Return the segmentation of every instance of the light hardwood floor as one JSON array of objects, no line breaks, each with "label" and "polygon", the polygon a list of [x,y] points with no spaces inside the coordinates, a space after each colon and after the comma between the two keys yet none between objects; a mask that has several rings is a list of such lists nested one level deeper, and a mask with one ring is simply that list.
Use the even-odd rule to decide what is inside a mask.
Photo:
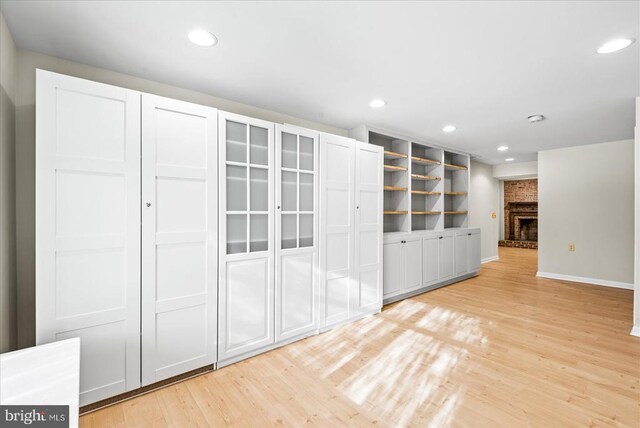
[{"label": "light hardwood floor", "polygon": [[468,426],[472,427],[519,426],[640,426],[640,338],[631,337],[632,291],[536,278],[536,250],[500,248],[500,260],[483,265],[481,276],[385,307],[381,314],[222,369],[83,416],[81,426],[286,426]]}]

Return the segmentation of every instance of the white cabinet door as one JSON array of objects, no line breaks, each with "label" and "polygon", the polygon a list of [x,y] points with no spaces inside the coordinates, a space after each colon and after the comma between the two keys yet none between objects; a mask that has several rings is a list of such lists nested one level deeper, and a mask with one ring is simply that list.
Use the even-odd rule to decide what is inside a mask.
[{"label": "white cabinet door", "polygon": [[443,236],[438,237],[439,243],[439,281],[441,281],[453,278],[454,274],[454,236]]},{"label": "white cabinet door", "polygon": [[274,217],[274,148],[273,139],[274,125],[269,122],[219,111],[219,200],[220,208],[219,231],[219,332],[218,361],[236,357],[274,343]]},{"label": "white cabinet door", "polygon": [[142,385],[147,385],[215,362],[217,342],[216,314],[217,304],[217,109],[145,94],[142,98],[142,158],[143,228],[142,251],[143,268],[142,303]]},{"label": "white cabinet door", "polygon": [[318,141],[319,133],[287,125],[276,125],[276,149],[275,153],[276,177],[276,231],[275,252],[276,256],[275,321],[275,341],[281,341],[313,331],[318,328],[318,281],[317,277],[318,237]]},{"label": "white cabinet door", "polygon": [[418,238],[404,241],[404,257],[403,255],[404,263],[404,292],[412,291],[422,287],[422,240]]},{"label": "white cabinet door", "polygon": [[440,257],[439,246],[440,241],[437,236],[424,238],[422,242],[423,249],[422,254],[422,262],[423,274],[422,281],[423,285],[430,285],[438,282],[439,278]]},{"label": "white cabinet door", "polygon": [[468,269],[468,244],[467,246],[468,237],[466,233],[455,236],[455,260],[454,264],[456,276],[462,275],[467,273]]},{"label": "white cabinet door", "polygon": [[383,282],[385,298],[394,296],[401,293],[404,287],[403,251],[403,242],[392,242],[383,245],[384,277]]},{"label": "white cabinet door", "polygon": [[350,295],[352,291],[351,283],[354,272],[354,257],[353,250],[355,206],[355,188],[354,184],[355,172],[355,140],[326,134],[320,134],[321,193],[320,270],[320,326],[325,327],[348,319],[350,312]]},{"label": "white cabinet door", "polygon": [[468,268],[469,272],[476,272],[480,269],[481,261],[481,235],[479,229],[478,231],[474,231],[468,234],[468,241],[467,245],[468,247]]},{"label": "white cabinet door", "polygon": [[356,142],[356,166],[355,195],[356,201],[355,230],[355,280],[352,284],[355,288],[353,294],[353,315],[378,311],[382,306],[383,258],[383,148],[378,146]]},{"label": "white cabinet door", "polygon": [[36,343],[40,344],[75,337],[81,338],[80,389],[80,406],[140,387],[140,92],[37,70],[36,131]]}]

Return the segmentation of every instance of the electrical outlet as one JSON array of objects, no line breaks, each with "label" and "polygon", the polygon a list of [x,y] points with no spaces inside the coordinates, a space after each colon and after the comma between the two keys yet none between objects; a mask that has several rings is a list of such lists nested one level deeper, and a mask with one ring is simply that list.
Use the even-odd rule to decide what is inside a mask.
[{"label": "electrical outlet", "polygon": [[575,251],[575,244],[569,244],[568,247],[568,251],[573,252]]}]

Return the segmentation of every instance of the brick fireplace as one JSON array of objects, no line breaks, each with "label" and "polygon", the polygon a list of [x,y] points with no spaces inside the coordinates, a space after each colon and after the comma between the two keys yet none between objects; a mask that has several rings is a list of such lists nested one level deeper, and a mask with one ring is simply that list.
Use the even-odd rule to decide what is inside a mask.
[{"label": "brick fireplace", "polygon": [[499,241],[499,246],[537,249],[538,231],[538,212],[537,189],[537,179],[530,180],[504,181],[504,240]]}]

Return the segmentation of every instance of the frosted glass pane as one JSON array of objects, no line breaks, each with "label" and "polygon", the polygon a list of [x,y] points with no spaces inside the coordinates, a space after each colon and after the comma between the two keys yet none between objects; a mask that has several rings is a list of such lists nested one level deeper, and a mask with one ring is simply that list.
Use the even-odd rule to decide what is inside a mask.
[{"label": "frosted glass pane", "polygon": [[227,165],[227,193],[226,197],[227,201],[227,211],[247,211],[247,192],[246,167]]},{"label": "frosted glass pane", "polygon": [[290,168],[297,169],[297,137],[298,136],[284,132],[282,134],[282,160],[281,158],[282,167],[286,168]]},{"label": "frosted glass pane", "polygon": [[268,214],[252,214],[250,217],[250,252],[263,251],[268,250]]},{"label": "frosted glass pane", "polygon": [[251,187],[250,198],[250,211],[268,211],[268,172],[266,169],[256,168],[250,168],[250,183]]},{"label": "frosted glass pane", "polygon": [[308,137],[300,136],[300,169],[303,170],[313,171],[314,160],[313,143],[313,139]]},{"label": "frosted glass pane", "polygon": [[283,214],[281,223],[282,233],[282,237],[281,248],[284,249],[292,248],[296,248],[297,240],[297,233],[296,214]]},{"label": "frosted glass pane", "polygon": [[227,254],[243,253],[246,252],[247,236],[246,237],[247,229],[247,215],[227,215]]},{"label": "frosted glass pane", "polygon": [[313,246],[313,214],[300,214],[300,230],[299,247],[309,247]]},{"label": "frosted glass pane", "polygon": [[246,163],[246,125],[241,123],[226,121],[226,136],[227,140],[226,145],[226,160]]},{"label": "frosted glass pane", "polygon": [[313,211],[314,207],[313,200],[313,174],[299,173],[300,184],[299,189],[300,207],[300,211]]},{"label": "frosted glass pane", "polygon": [[285,211],[297,211],[297,173],[293,172],[282,171],[282,196],[281,194],[282,210]]},{"label": "frosted glass pane", "polygon": [[268,165],[268,129],[252,126],[250,128],[250,160],[252,164]]}]

